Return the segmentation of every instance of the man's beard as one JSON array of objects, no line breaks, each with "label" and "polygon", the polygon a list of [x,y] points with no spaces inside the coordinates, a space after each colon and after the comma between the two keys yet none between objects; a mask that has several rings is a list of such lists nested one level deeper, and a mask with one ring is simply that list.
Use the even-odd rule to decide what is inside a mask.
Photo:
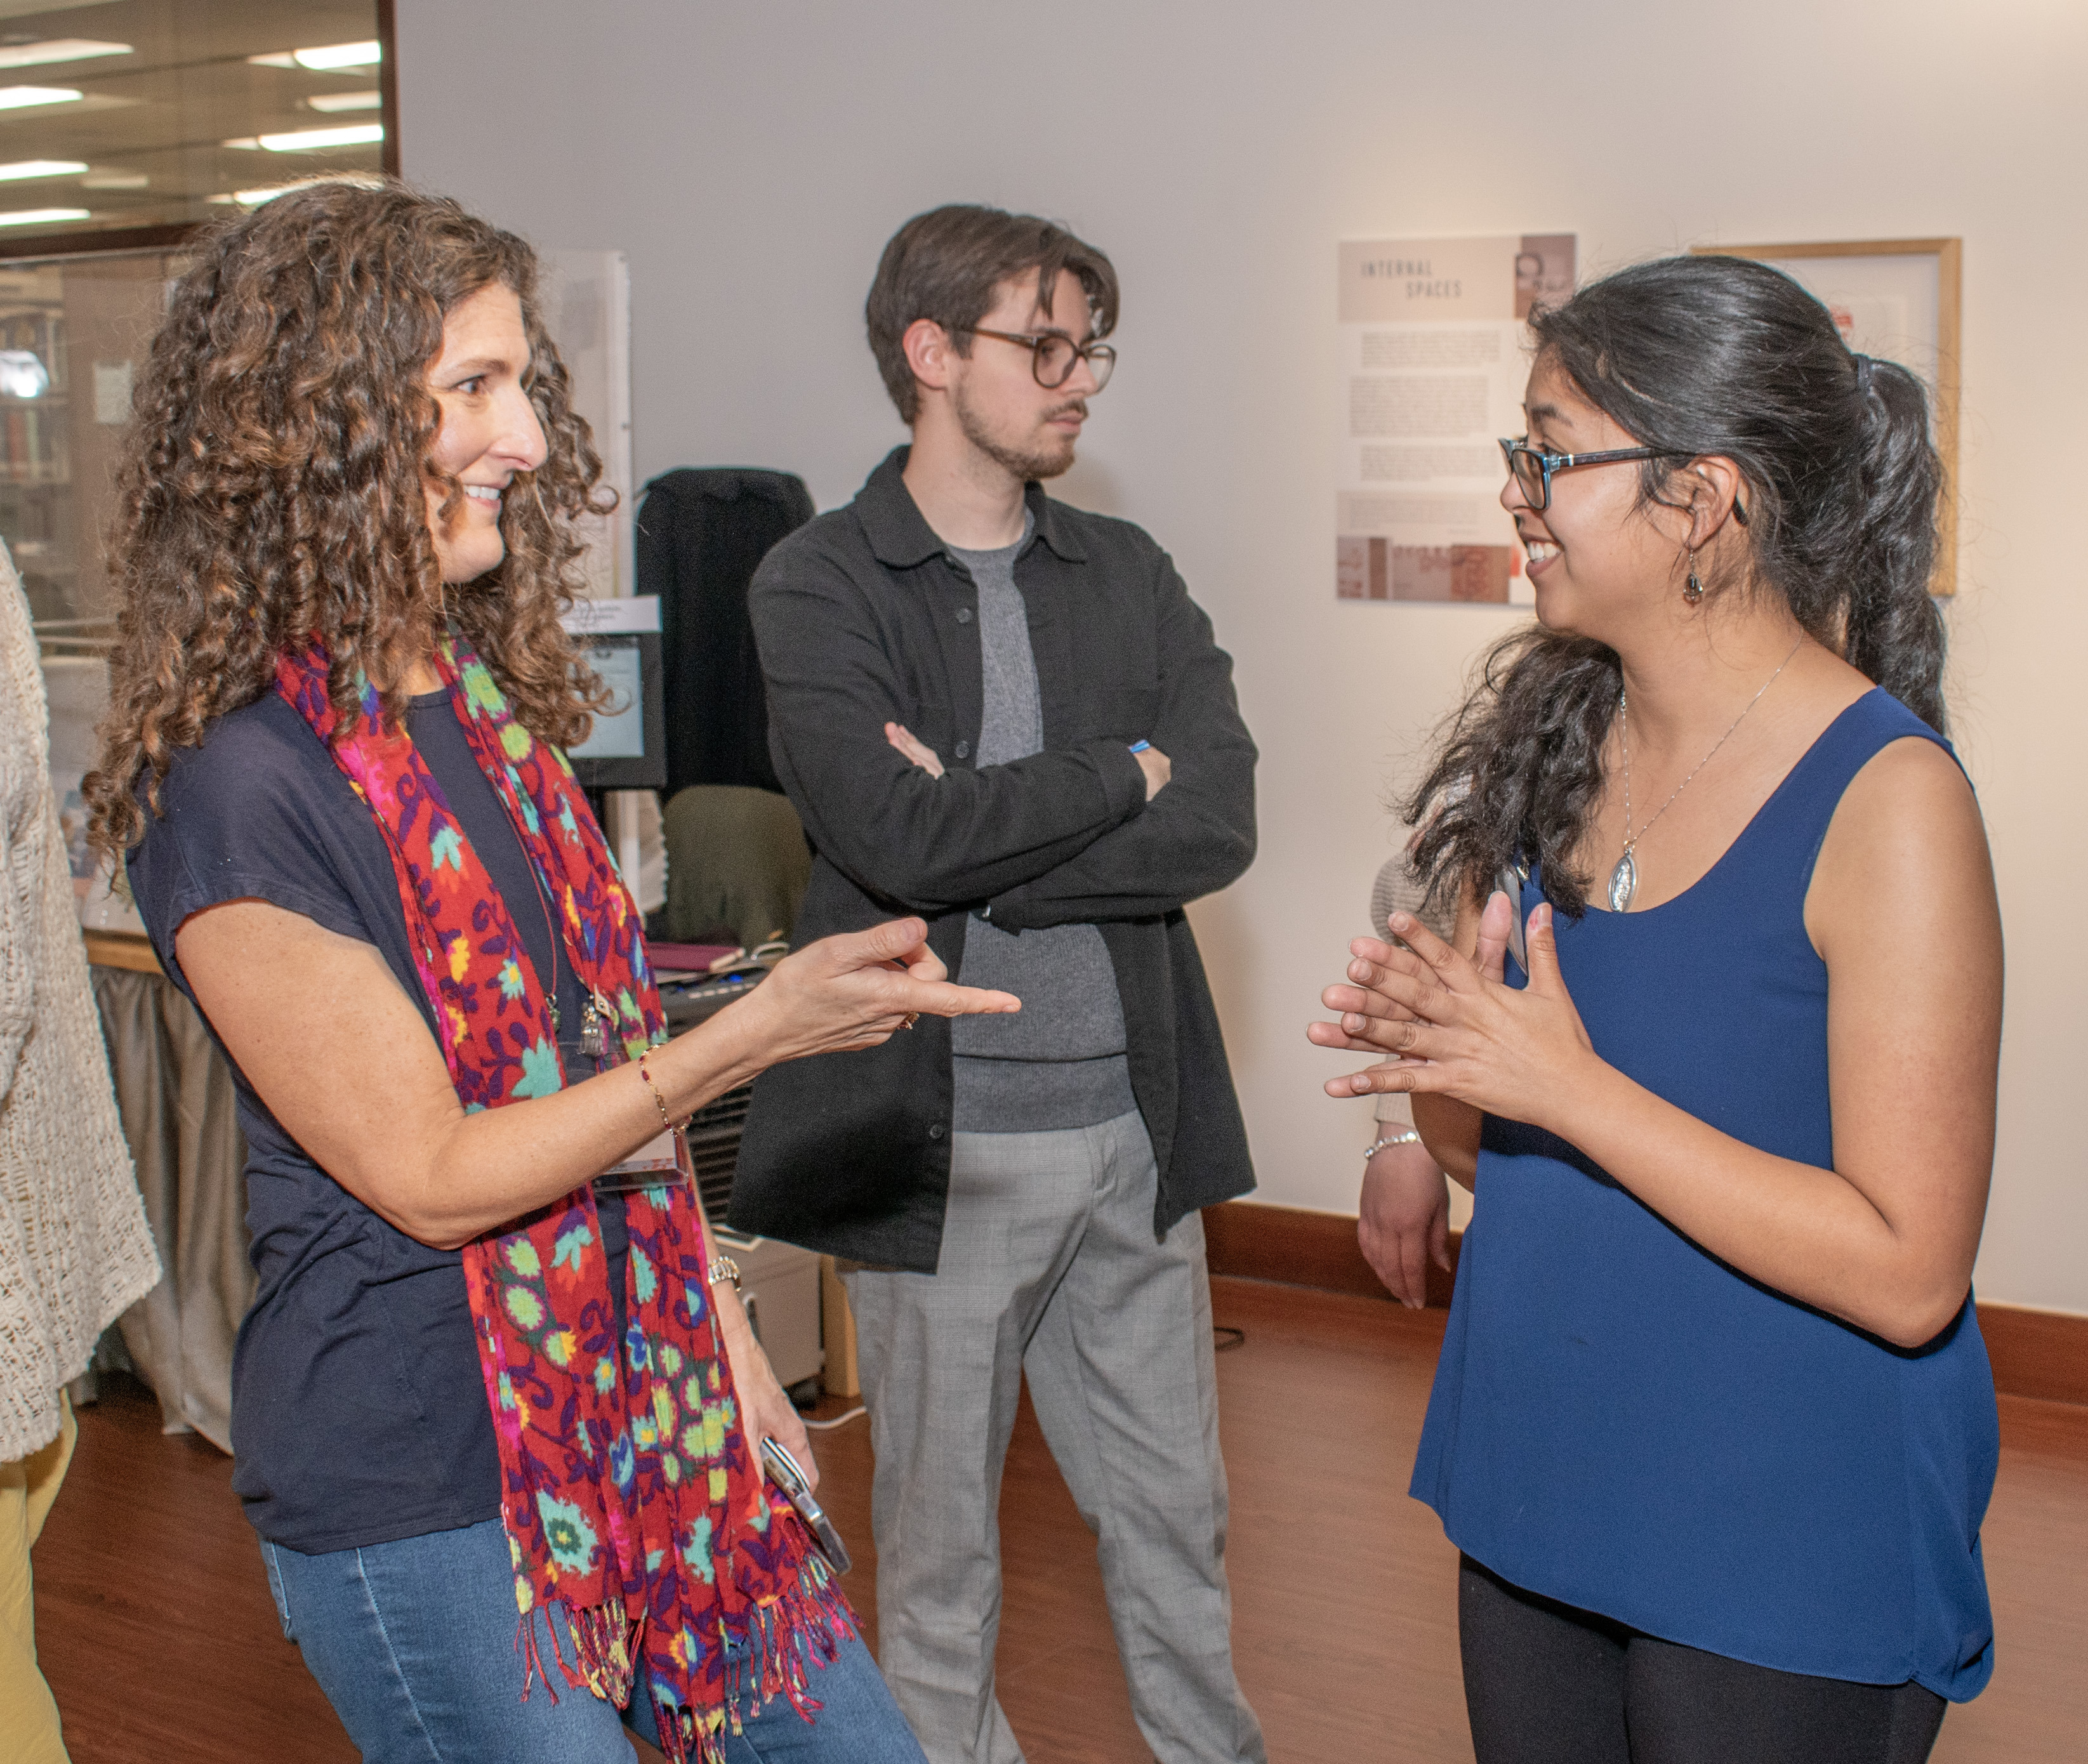
[{"label": "man's beard", "polygon": [[[952,402],[961,432],[969,442],[1013,475],[1025,481],[1053,478],[1065,472],[1074,463],[1076,438],[1041,438],[1027,448],[1016,446],[990,434],[979,412],[973,408],[960,387]],[[1046,413],[1045,422],[1069,413],[1086,416],[1085,400],[1072,399]]]}]

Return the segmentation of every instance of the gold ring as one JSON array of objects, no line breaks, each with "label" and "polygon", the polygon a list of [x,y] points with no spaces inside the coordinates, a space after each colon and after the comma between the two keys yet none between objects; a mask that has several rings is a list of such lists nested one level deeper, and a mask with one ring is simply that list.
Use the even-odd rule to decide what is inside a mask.
[{"label": "gold ring", "polygon": [[914,1027],[918,1019],[919,1012],[909,1012],[904,1019],[901,1027],[909,1030]]}]

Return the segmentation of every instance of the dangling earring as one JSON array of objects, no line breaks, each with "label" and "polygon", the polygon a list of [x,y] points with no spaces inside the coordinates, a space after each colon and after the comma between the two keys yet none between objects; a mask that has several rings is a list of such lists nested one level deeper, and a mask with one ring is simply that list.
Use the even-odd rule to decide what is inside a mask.
[{"label": "dangling earring", "polygon": [[1688,572],[1684,594],[1684,600],[1693,607],[1700,603],[1704,596],[1705,587],[1697,574],[1696,567],[1696,552],[1692,550],[1688,553]]}]

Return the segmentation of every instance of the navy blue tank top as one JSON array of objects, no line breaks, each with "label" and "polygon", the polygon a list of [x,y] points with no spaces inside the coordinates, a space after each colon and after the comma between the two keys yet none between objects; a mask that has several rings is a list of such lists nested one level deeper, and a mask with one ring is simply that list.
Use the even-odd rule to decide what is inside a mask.
[{"label": "navy blue tank top", "polygon": [[[1999,1454],[1994,1389],[1970,1300],[1937,1340],[1905,1352],[1761,1285],[1699,1248],[1566,1143],[1531,1126],[1485,1118],[1474,1210],[1411,1488],[1462,1550],[1511,1582],[1683,1645],[1786,1671],[1889,1685],[1913,1679],[1953,1701],[1976,1696],[1992,1673],[1993,1638],[1979,1538]],[[1829,726],[1707,876],[1674,900],[1628,916],[1596,910],[1555,922],[1561,970],[1598,1053],[1650,1091],[1731,1136],[1775,1155],[1831,1168],[1826,971],[1803,928],[1804,901],[1830,818],[1858,771],[1893,740],[1936,734],[1883,690],[1872,690]],[[1521,903],[1525,917],[1543,896],[1534,875]]]}]

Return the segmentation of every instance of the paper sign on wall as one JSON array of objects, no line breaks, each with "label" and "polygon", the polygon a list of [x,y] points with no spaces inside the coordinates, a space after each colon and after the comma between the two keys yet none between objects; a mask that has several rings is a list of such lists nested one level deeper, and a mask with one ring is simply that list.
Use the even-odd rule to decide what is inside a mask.
[{"label": "paper sign on wall", "polygon": [[1523,432],[1521,403],[1529,366],[1525,320],[1533,305],[1567,299],[1575,286],[1575,235],[1526,235],[1487,238],[1346,241],[1339,246],[1339,328],[1343,380],[1337,507],[1337,593],[1343,600],[1528,604],[1532,600],[1513,523],[1497,501],[1505,474],[1496,438]]}]

